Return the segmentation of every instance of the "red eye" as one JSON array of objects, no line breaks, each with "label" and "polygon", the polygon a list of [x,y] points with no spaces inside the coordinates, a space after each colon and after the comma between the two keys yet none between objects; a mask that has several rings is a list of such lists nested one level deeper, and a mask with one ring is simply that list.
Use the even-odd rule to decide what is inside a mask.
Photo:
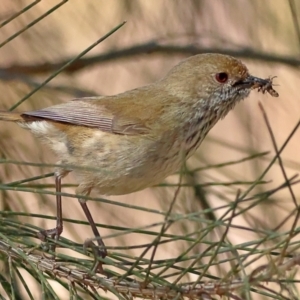
[{"label": "red eye", "polygon": [[215,76],[216,80],[220,83],[224,83],[227,82],[228,78],[228,74],[224,72],[220,72],[222,73],[217,73]]}]

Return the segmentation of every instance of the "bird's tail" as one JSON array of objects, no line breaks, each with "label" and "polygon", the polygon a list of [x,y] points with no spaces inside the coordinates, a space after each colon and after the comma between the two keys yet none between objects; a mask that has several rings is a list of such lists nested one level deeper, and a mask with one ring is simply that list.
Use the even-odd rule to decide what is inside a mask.
[{"label": "bird's tail", "polygon": [[1,120],[3,121],[20,122],[24,122],[24,120],[20,113],[15,112],[1,111],[0,112],[0,122]]}]

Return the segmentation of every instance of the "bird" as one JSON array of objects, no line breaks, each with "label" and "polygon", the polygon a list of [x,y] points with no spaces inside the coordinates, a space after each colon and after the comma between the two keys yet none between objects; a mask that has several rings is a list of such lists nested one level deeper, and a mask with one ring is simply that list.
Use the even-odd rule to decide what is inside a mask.
[{"label": "bird", "polygon": [[246,65],[236,58],[226,55],[213,53],[195,55],[185,59],[175,66],[162,78],[156,82],[115,95],[78,98],[64,103],[33,111],[20,112],[0,111],[0,120],[14,122],[23,128],[30,130],[35,136],[50,147],[59,159],[55,173],[57,212],[56,228],[40,231],[37,236],[43,241],[49,236],[58,239],[63,230],[61,190],[61,180],[70,172],[74,173],[78,183],[76,194],[98,243],[99,255],[104,258],[108,253],[85,200],[82,196],[88,196],[93,188],[101,195],[123,195],[135,192],[157,184],[180,169],[184,161],[194,154],[211,128],[242,100],[248,97],[251,91],[256,88],[264,93],[268,92],[273,96],[278,96],[272,85],[272,78],[263,79],[250,75]]}]

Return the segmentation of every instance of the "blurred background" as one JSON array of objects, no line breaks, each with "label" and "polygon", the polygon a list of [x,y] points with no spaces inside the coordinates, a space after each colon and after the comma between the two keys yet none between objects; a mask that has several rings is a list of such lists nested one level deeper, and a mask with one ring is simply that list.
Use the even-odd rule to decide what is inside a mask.
[{"label": "blurred background", "polygon": [[[248,99],[240,104],[212,129],[198,151],[187,163],[182,179],[183,184],[172,211],[178,218],[166,232],[171,235],[189,236],[194,239],[160,243],[155,255],[155,261],[173,259],[184,253],[190,258],[180,266],[187,269],[192,263],[192,258],[208,250],[217,249],[220,239],[232,246],[232,250],[217,254],[213,259],[217,263],[206,270],[200,280],[216,280],[230,274],[240,257],[251,248],[251,255],[243,260],[243,273],[233,273],[238,277],[253,272],[258,266],[266,264],[278,257],[285,247],[288,254],[294,255],[299,247],[297,234],[300,185],[296,183],[287,189],[286,179],[300,172],[300,131],[292,132],[299,121],[300,11],[300,1],[220,0],[149,1],[137,0],[101,0],[37,1],[0,1],[0,76],[1,110],[15,109],[19,111],[38,109],[83,96],[115,94],[156,81],[182,59],[198,53],[213,52],[229,54],[242,60],[254,76],[265,78],[276,76],[273,81],[280,98],[253,91]],[[53,154],[28,132],[11,123],[0,123],[1,186],[0,203],[2,211],[12,213],[1,217],[44,228],[52,228],[56,220],[45,218],[55,216],[55,196],[41,194],[35,191],[54,191],[54,177],[41,178],[54,170],[51,166],[43,165],[57,162]],[[161,231],[164,215],[174,197],[179,179],[179,174],[169,177],[161,186],[124,196],[105,198],[116,202],[89,201],[88,205],[97,223],[106,228],[99,227],[111,254],[118,253],[132,257],[140,256],[144,247],[126,248],[152,243],[156,236],[149,233]],[[79,244],[93,235],[75,198],[63,197],[63,218],[82,221],[81,223],[65,222],[63,236]],[[61,68],[66,63],[77,56],[124,20],[127,24],[55,76],[52,80],[20,104],[15,105]],[[290,298],[293,293],[297,294],[297,283],[289,290],[270,284],[269,288],[278,291],[267,295],[253,291],[247,294],[248,299],[273,299],[272,295]],[[259,106],[261,101],[268,117],[279,150],[290,137],[280,156],[283,168],[275,158],[276,152]],[[181,283],[199,280],[198,272],[189,272],[182,276],[170,269],[165,271],[165,280],[172,282],[178,278]],[[40,176],[36,182],[30,180],[22,185],[30,192],[12,191],[3,187],[13,182]],[[40,297],[41,289],[25,270],[21,270],[34,298]],[[75,181],[71,174],[63,180],[63,191],[73,194]],[[69,299],[69,290],[54,281],[50,284],[55,287],[60,299]],[[200,274],[212,256],[207,256],[194,260]],[[30,298],[22,283],[15,285],[22,300]],[[126,229],[151,227],[143,232],[125,234]],[[217,221],[229,211],[226,222],[220,225]],[[28,162],[42,164],[37,166],[24,165],[16,162]],[[265,254],[254,258],[254,248]],[[141,207],[145,210],[132,209],[130,205]],[[231,225],[225,226],[228,216]],[[8,269],[4,259],[3,270]],[[240,203],[234,201],[241,195]],[[144,256],[149,259],[152,251]],[[120,245],[125,249],[113,249]],[[101,197],[96,192],[92,197]],[[235,212],[231,206],[236,203]]]}]

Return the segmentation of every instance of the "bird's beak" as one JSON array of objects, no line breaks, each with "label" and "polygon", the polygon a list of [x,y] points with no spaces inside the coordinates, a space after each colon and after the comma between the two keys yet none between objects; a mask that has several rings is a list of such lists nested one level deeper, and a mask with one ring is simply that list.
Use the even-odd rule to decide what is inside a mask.
[{"label": "bird's beak", "polygon": [[257,77],[251,76],[253,75],[248,75],[247,77],[241,80],[236,82],[233,86],[236,87],[243,89],[246,88],[254,88],[266,86],[270,83],[270,79],[262,79]]}]

